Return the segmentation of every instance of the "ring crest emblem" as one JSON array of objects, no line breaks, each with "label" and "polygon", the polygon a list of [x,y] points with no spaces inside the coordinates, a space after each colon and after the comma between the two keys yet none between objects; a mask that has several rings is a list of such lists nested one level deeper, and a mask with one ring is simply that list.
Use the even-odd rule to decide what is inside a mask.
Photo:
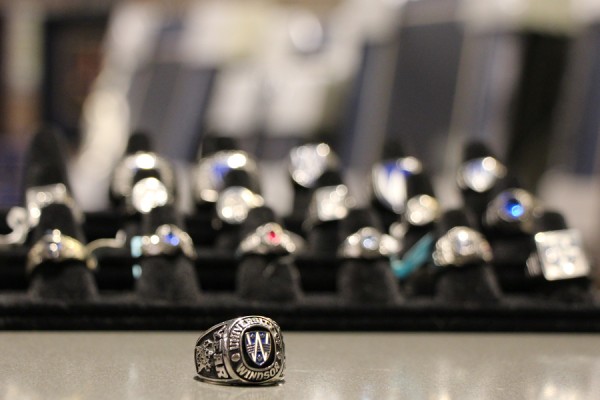
[{"label": "ring crest emblem", "polygon": [[256,331],[246,332],[244,335],[245,347],[245,351],[248,357],[251,359],[253,363],[260,367],[264,365],[270,357],[271,349],[271,334],[267,331],[260,330]]}]

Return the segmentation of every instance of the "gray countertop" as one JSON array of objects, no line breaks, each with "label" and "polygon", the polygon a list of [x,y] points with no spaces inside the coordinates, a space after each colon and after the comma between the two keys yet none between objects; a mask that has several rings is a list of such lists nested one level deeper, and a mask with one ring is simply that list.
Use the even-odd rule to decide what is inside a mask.
[{"label": "gray countertop", "polygon": [[120,333],[0,332],[0,398],[7,400],[36,399],[320,399],[328,400],[349,399],[416,399],[433,400],[554,399],[575,400],[600,398],[600,335],[464,334],[379,333],[285,333],[287,359],[286,382],[275,387],[230,387],[214,385],[195,380],[193,349],[198,335],[191,333],[134,332]]}]

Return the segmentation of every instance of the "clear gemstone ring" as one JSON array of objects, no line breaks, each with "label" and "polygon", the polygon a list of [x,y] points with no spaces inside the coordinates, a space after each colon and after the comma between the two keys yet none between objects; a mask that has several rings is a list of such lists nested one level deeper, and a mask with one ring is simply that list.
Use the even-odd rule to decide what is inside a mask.
[{"label": "clear gemstone ring", "polygon": [[387,234],[383,234],[373,227],[364,227],[346,238],[338,250],[338,255],[343,258],[358,259],[373,259],[390,257],[396,255],[400,252],[401,248],[399,241]]}]

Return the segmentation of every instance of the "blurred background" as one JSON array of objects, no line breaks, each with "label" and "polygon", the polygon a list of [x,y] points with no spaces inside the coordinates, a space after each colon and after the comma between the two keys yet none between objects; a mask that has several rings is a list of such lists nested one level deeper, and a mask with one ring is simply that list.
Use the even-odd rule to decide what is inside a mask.
[{"label": "blurred background", "polygon": [[[64,129],[70,141],[71,177],[76,196],[85,210],[102,210],[108,203],[108,181],[113,168],[122,155],[130,132],[143,129],[152,136],[157,151],[177,162],[184,192],[204,134],[238,137],[240,145],[260,159],[265,199],[282,215],[291,209],[291,189],[285,166],[290,147],[307,140],[327,140],[341,156],[349,186],[359,201],[367,201],[366,184],[372,164],[380,158],[384,144],[399,139],[406,153],[419,157],[435,178],[438,196],[447,208],[460,205],[454,177],[464,143],[474,138],[485,141],[549,206],[563,212],[571,226],[582,229],[588,248],[600,259],[600,183],[598,178],[600,147],[600,2],[593,0],[341,0],[269,1],[265,0],[145,1],[20,0],[0,3],[0,209],[22,203],[20,180],[24,150],[33,132],[49,123]],[[190,209],[191,196],[182,196],[184,209]]]}]

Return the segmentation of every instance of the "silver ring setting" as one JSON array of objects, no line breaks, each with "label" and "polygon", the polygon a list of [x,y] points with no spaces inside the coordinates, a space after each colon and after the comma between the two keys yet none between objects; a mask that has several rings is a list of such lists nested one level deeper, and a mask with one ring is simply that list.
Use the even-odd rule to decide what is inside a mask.
[{"label": "silver ring setting", "polygon": [[11,208],[6,218],[7,225],[12,229],[11,233],[4,235],[0,235],[0,245],[12,245],[23,244],[26,240],[28,233],[39,224],[40,217],[43,209],[52,204],[62,204],[70,208],[76,221],[81,224],[84,220],[84,215],[69,192],[65,184],[61,183],[32,187],[26,190],[25,197],[25,201],[26,207],[15,207]]},{"label": "silver ring setting", "polygon": [[304,228],[308,230],[315,226],[325,222],[341,220],[347,216],[349,208],[354,207],[354,200],[350,195],[346,185],[341,184],[334,186],[327,186],[316,189],[313,194],[309,208],[307,218],[304,223]]},{"label": "silver ring setting", "polygon": [[12,207],[8,212],[6,218],[6,223],[11,230],[10,233],[0,235],[0,247],[11,247],[9,246],[24,244],[30,229],[30,225],[28,219],[28,213],[26,209],[21,207]]},{"label": "silver ring setting", "polygon": [[371,172],[372,185],[375,196],[380,203],[387,208],[397,214],[401,214],[404,212],[407,198],[406,176],[422,173],[422,164],[416,157],[405,157],[392,160],[383,161],[374,165]]},{"label": "silver ring setting", "polygon": [[589,276],[591,270],[589,262],[583,249],[581,235],[579,231],[574,229],[567,229],[565,230],[549,231],[537,233],[534,237],[536,247],[536,251],[531,255],[527,261],[527,268],[528,272],[531,277],[537,277],[541,276],[548,281],[553,281],[570,279]]},{"label": "silver ring setting", "polygon": [[439,217],[441,210],[439,203],[433,196],[422,194],[413,197],[408,200],[406,204],[406,210],[404,216],[406,221],[413,226],[423,226],[432,223]]},{"label": "silver ring setting", "polygon": [[89,270],[95,270],[97,266],[97,261],[90,253],[85,245],[75,238],[62,234],[60,230],[55,229],[41,237],[31,248],[27,254],[26,273],[30,274],[41,264],[48,261],[55,263],[71,260],[77,260],[83,262]]},{"label": "silver ring setting", "polygon": [[490,262],[493,257],[491,247],[482,234],[468,227],[463,226],[459,226],[451,229],[437,240],[432,256],[435,265],[442,267],[452,266],[459,267],[469,264],[484,262]]},{"label": "silver ring setting", "polygon": [[131,208],[140,213],[145,214],[149,213],[152,209],[169,204],[173,201],[173,197],[170,193],[168,189],[162,181],[154,177],[147,177],[136,182],[131,191],[131,195],[127,197],[130,208]]},{"label": "silver ring setting", "polygon": [[63,204],[69,207],[72,211],[77,222],[82,223],[84,218],[83,213],[79,208],[67,188],[63,183],[54,184],[34,187],[29,188],[26,192],[26,206],[28,213],[30,230],[38,225],[42,209],[52,204]]},{"label": "silver ring setting", "polygon": [[223,150],[204,158],[199,161],[194,171],[194,194],[195,200],[199,203],[214,203],[218,201],[220,192],[223,190],[224,178],[230,170],[245,170],[253,176],[257,178],[258,168],[256,161],[247,153],[239,150]]},{"label": "silver ring setting", "polygon": [[339,159],[326,143],[312,143],[293,148],[289,154],[289,170],[292,180],[302,187],[309,188],[313,188],[317,180],[326,170],[338,168],[339,163]]},{"label": "silver ring setting", "polygon": [[245,237],[241,242],[238,248],[237,253],[241,255],[250,254],[258,254],[262,255],[273,254],[293,254],[301,251],[304,247],[303,239],[298,235],[284,229],[278,223],[268,223],[258,227],[254,232]]},{"label": "silver ring setting", "polygon": [[491,201],[487,208],[484,219],[485,226],[510,231],[519,230],[526,233],[532,233],[535,228],[535,218],[539,215],[541,208],[535,197],[527,191],[522,189],[509,189],[502,192]]},{"label": "silver ring setting", "polygon": [[121,198],[127,199],[131,196],[134,184],[133,181],[136,173],[141,170],[156,170],[159,174],[160,180],[170,195],[174,194],[176,180],[174,168],[170,162],[164,158],[152,152],[140,152],[124,157],[118,165],[116,166],[111,184],[111,190],[113,194]]},{"label": "silver ring setting", "polygon": [[197,259],[197,254],[191,237],[184,231],[175,225],[169,224],[159,225],[154,234],[141,237],[141,255],[144,257],[164,255],[165,256],[172,256],[181,253],[191,260]]},{"label": "silver ring setting", "polygon": [[373,227],[364,227],[347,237],[341,245],[338,251],[338,255],[343,258],[350,259],[370,259],[387,258],[396,255],[400,252],[401,248],[399,241],[387,234],[383,234]]},{"label": "silver ring setting", "polygon": [[285,348],[281,331],[277,323],[271,319],[263,316],[244,316],[217,324],[209,329],[197,340],[194,352],[194,357],[197,374],[201,380],[212,383],[235,385],[269,385],[283,381],[285,364]]},{"label": "silver ring setting", "polygon": [[469,189],[479,193],[483,193],[489,190],[495,185],[497,181],[505,176],[507,172],[507,170],[505,166],[493,157],[488,156],[488,157],[473,159],[466,162],[459,168],[457,175],[457,184],[462,189]]},{"label": "silver ring setting", "polygon": [[216,211],[219,219],[229,224],[236,225],[243,223],[246,219],[250,210],[253,208],[264,206],[264,199],[259,195],[244,187],[238,186],[232,186],[222,191],[219,196],[216,206]]}]

